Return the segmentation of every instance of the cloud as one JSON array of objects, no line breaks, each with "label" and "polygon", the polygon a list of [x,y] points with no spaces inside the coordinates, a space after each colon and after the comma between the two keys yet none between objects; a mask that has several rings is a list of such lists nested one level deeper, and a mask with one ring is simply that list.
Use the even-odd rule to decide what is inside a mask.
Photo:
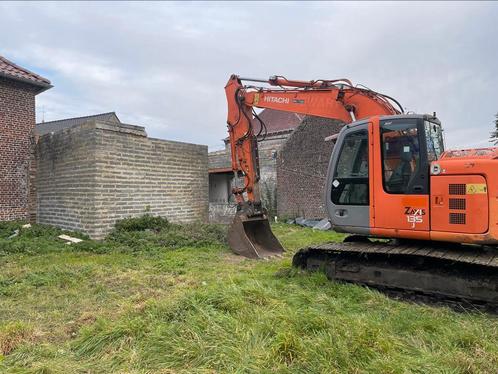
[{"label": "cloud", "polygon": [[38,115],[42,108],[47,120],[114,110],[126,122],[145,125],[151,136],[219,146],[226,133],[226,101],[223,88],[230,74],[261,77],[280,74],[298,79],[347,78],[397,98],[407,109],[419,112],[437,112],[445,126],[448,146],[463,147],[471,141],[480,144],[488,138],[494,114],[498,111],[495,89],[498,84],[495,66],[498,56],[497,26],[498,4],[433,2],[407,3],[282,3],[278,2],[262,3],[156,3],[57,3],[0,3],[0,31],[3,37],[0,54],[47,76],[56,87],[38,96]]}]

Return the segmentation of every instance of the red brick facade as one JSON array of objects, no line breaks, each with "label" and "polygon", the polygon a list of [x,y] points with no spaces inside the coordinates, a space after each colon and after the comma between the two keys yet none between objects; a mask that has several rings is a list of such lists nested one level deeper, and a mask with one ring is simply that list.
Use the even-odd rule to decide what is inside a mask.
[{"label": "red brick facade", "polygon": [[35,95],[39,92],[39,88],[30,84],[6,78],[0,76],[0,220],[28,220],[29,176],[30,160],[32,152],[32,138],[35,125]]}]

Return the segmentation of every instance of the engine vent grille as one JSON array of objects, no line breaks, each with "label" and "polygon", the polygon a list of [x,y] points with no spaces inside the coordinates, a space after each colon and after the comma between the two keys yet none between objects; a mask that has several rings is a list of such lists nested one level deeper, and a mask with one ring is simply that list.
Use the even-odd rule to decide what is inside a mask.
[{"label": "engine vent grille", "polygon": [[466,214],[464,213],[450,213],[449,216],[449,223],[452,224],[462,224],[462,225],[466,224]]},{"label": "engine vent grille", "polygon": [[458,210],[466,210],[466,199],[462,198],[450,198],[449,201],[449,209]]},{"label": "engine vent grille", "polygon": [[466,195],[466,184],[449,184],[449,194],[452,195]]}]

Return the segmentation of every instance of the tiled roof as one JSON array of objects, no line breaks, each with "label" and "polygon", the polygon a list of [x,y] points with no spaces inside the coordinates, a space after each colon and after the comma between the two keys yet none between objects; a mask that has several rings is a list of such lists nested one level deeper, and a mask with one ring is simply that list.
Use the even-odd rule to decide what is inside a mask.
[{"label": "tiled roof", "polygon": [[115,112],[109,112],[100,114],[81,117],[72,118],[47,122],[38,123],[35,129],[36,133],[41,136],[45,134],[59,131],[63,129],[70,128],[77,126],[91,120],[97,120],[101,121],[117,123],[121,123]]},{"label": "tiled roof", "polygon": [[36,74],[26,69],[19,66],[8,60],[2,56],[0,56],[0,75],[7,78],[25,82],[36,86],[40,87],[40,92],[52,87],[51,82],[47,79]]},{"label": "tiled roof", "polygon": [[[259,113],[258,116],[262,121],[265,125],[267,130],[266,134],[282,133],[297,128],[306,115],[303,115],[291,112],[287,112],[271,109],[265,109]],[[260,132],[261,125],[255,117],[252,121],[253,130],[256,135]],[[224,139],[225,144],[229,141],[228,137]],[[263,133],[260,134],[263,136]]]},{"label": "tiled roof", "polygon": [[[296,128],[300,124],[304,117],[304,115],[299,114],[290,112],[286,112],[270,109],[264,109],[258,116],[263,122],[266,126],[267,132],[269,134],[282,131]],[[257,119],[253,119],[252,123],[254,132],[256,135],[262,127]]]}]

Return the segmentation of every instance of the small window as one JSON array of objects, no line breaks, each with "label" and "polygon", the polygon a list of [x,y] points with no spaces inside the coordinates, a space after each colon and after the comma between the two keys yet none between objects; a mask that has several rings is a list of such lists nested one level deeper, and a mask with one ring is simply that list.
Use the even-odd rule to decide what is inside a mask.
[{"label": "small window", "polygon": [[429,121],[425,121],[424,124],[425,130],[425,134],[427,145],[427,157],[429,162],[435,161],[439,159],[441,155],[444,151],[444,146],[442,134],[442,130],[440,125]]},{"label": "small window", "polygon": [[405,123],[396,121],[386,122],[382,127],[383,170],[383,177],[384,187],[387,192],[395,194],[407,194],[410,183],[417,175],[420,164],[420,152],[417,125],[415,122],[411,123]]},{"label": "small window", "polygon": [[334,204],[339,205],[369,205],[369,190],[368,179],[369,175],[368,154],[368,134],[366,130],[363,130],[348,134],[344,140],[335,171],[332,183],[331,199]]}]

